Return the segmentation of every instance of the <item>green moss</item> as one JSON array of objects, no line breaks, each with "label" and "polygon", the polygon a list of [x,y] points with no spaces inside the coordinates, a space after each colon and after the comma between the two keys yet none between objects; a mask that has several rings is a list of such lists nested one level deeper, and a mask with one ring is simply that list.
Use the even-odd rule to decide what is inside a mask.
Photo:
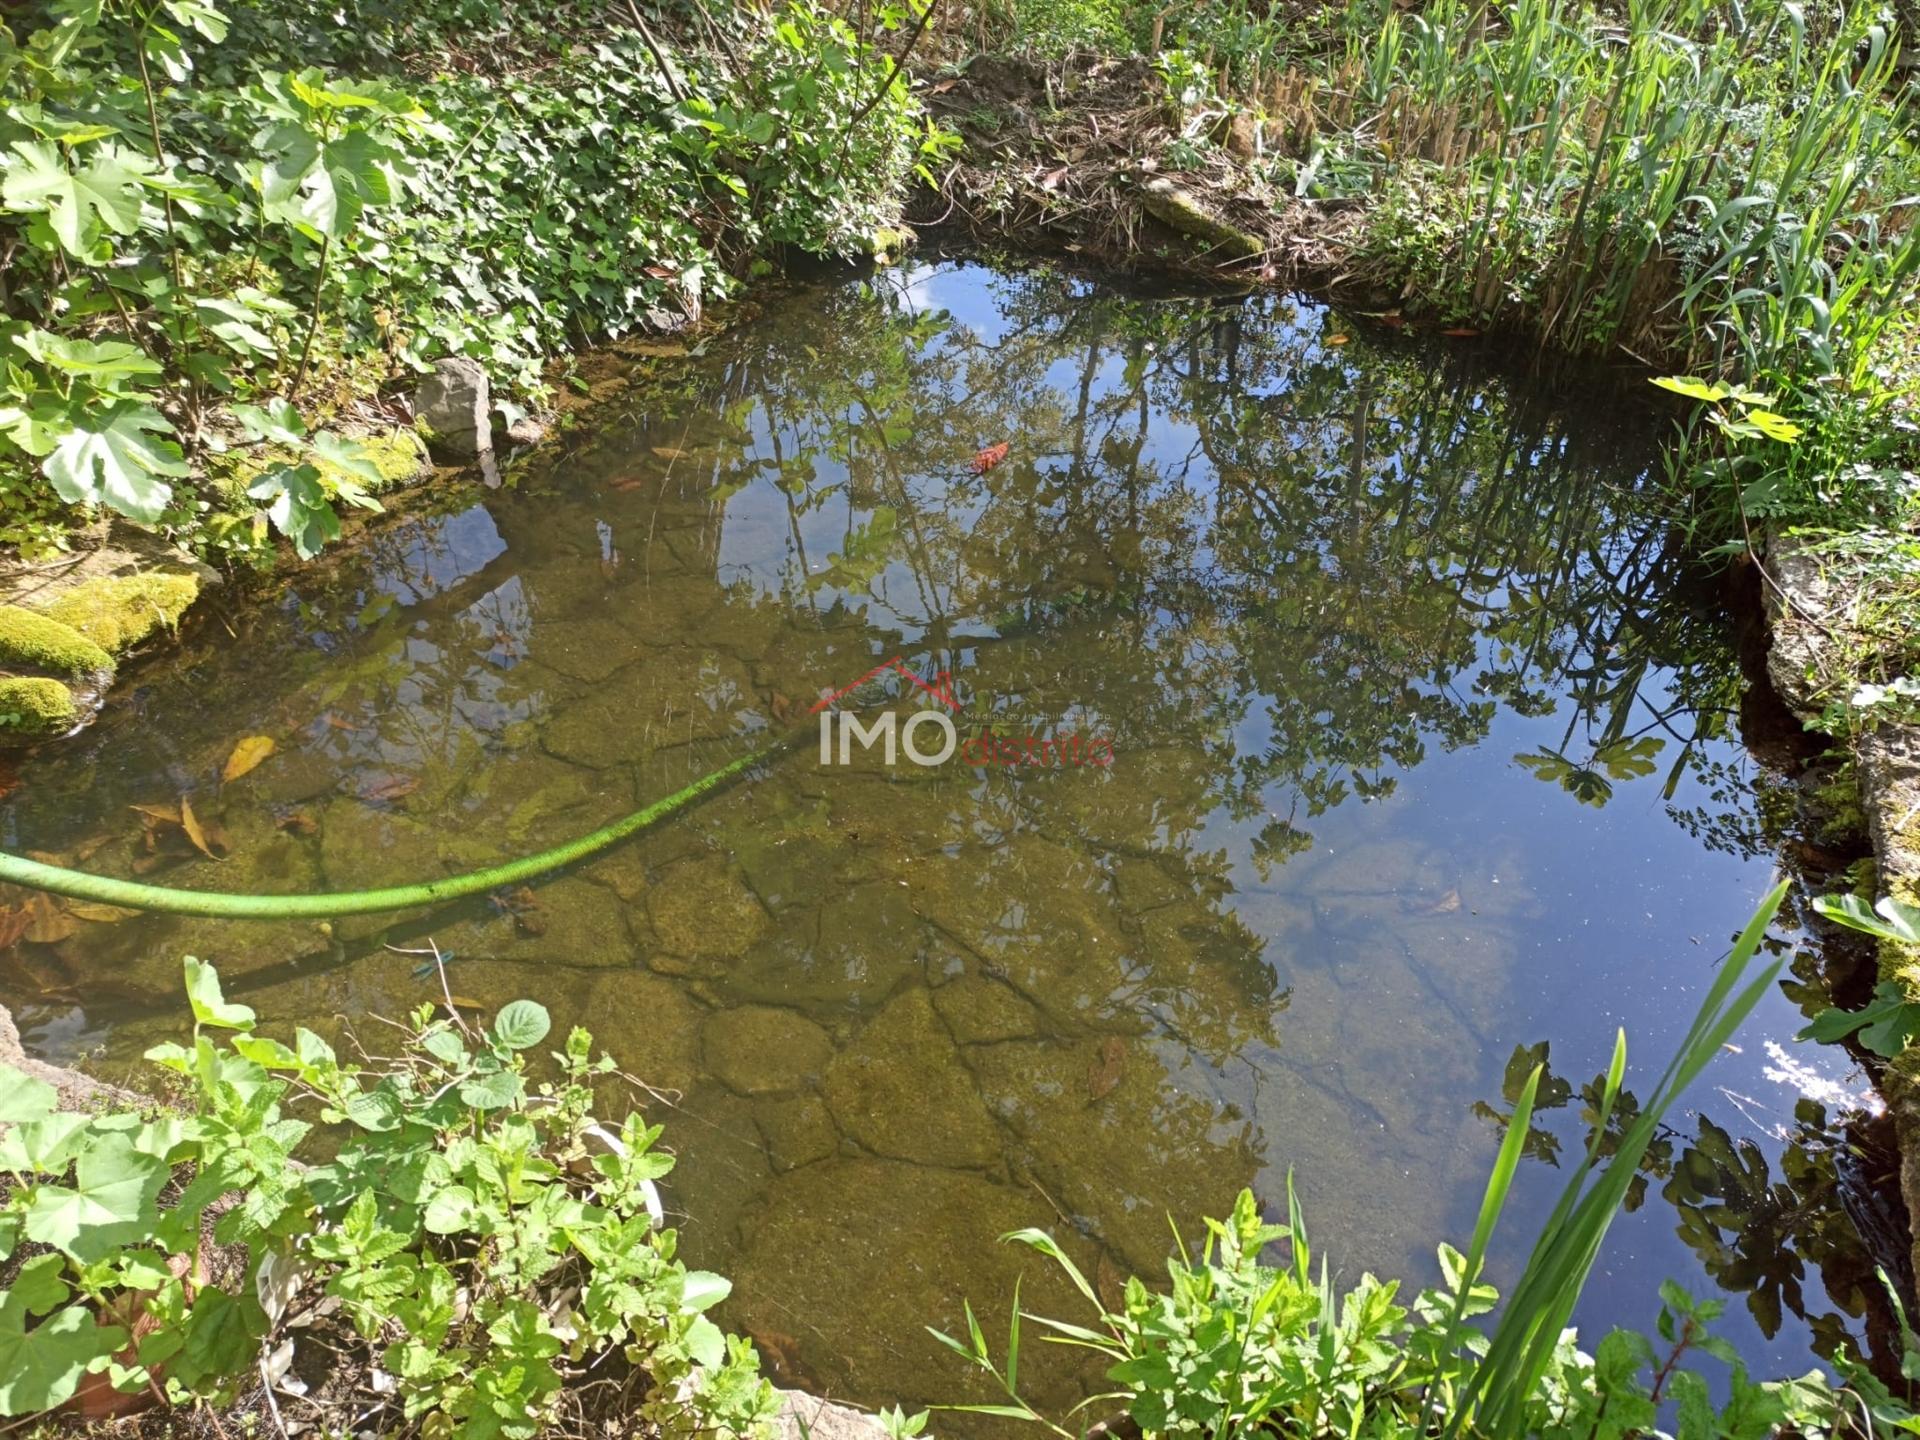
[{"label": "green moss", "polygon": [[113,671],[113,661],[104,649],[69,625],[39,613],[10,605],[0,605],[0,667],[39,670],[69,676]]},{"label": "green moss", "polygon": [[[1920,946],[1883,938],[1878,947],[1878,978],[1882,981],[1891,981],[1901,985],[1904,995],[1920,1001]],[[1890,897],[1910,904],[1920,904],[1920,884],[1912,880],[1894,879],[1887,886]]]},{"label": "green moss", "polygon": [[[382,484],[372,487],[376,493],[383,493],[406,485],[419,478],[426,466],[421,437],[409,430],[397,429],[385,434],[360,437],[360,445],[382,475]],[[323,474],[334,474],[334,468],[322,461],[320,465]]]},{"label": "green moss", "polygon": [[78,708],[72,694],[61,681],[43,677],[9,677],[0,679],[0,743],[41,740],[64,734],[78,721]]},{"label": "green moss", "polygon": [[1818,816],[1816,837],[1825,843],[1831,844],[1867,834],[1867,818],[1853,764],[1850,760],[1834,771],[1831,777],[1812,789],[1811,796]]},{"label": "green moss", "polygon": [[43,612],[66,625],[111,654],[120,655],[161,629],[172,630],[200,592],[200,582],[190,574],[152,572],[128,576],[103,577],[83,583],[62,595]]}]

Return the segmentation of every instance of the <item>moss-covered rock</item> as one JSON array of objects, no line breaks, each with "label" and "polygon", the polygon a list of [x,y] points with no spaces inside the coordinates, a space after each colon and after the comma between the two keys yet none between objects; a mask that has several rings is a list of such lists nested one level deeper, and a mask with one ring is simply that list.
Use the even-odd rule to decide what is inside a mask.
[{"label": "moss-covered rock", "polygon": [[[375,493],[383,493],[404,487],[422,477],[430,467],[422,438],[412,430],[397,429],[384,434],[358,437],[361,448],[381,474],[381,484],[371,487]],[[335,469],[323,461],[319,464],[324,475]]]},{"label": "moss-covered rock", "polygon": [[0,744],[31,742],[64,734],[78,722],[78,707],[72,694],[61,681],[43,677],[0,677]]},{"label": "moss-covered rock", "polygon": [[0,667],[35,670],[66,676],[110,674],[115,665],[106,651],[69,625],[39,613],[11,605],[0,605]]},{"label": "moss-covered rock", "polygon": [[823,1070],[834,1052],[831,1039],[819,1025],[794,1011],[772,1006],[752,1005],[716,1013],[707,1019],[703,1034],[703,1049],[707,1070],[735,1092],[752,1095],[796,1090]]},{"label": "moss-covered rock", "polygon": [[124,576],[106,576],[87,581],[61,595],[43,611],[47,616],[68,626],[106,652],[119,656],[159,630],[172,630],[201,592],[198,578],[186,573],[149,572]]},{"label": "moss-covered rock", "polygon": [[911,988],[889,1003],[827,1068],[824,1096],[841,1130],[876,1154],[927,1165],[985,1169],[1000,1159],[1003,1138],[924,989]]}]

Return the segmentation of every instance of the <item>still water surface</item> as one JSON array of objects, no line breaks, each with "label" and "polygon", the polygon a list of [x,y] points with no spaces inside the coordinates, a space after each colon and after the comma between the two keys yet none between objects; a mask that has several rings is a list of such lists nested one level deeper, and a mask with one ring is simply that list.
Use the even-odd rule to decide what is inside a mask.
[{"label": "still water surface", "polygon": [[[296,577],[282,604],[191,629],[180,652],[148,663],[89,735],[32,762],[0,818],[6,846],[177,886],[291,892],[407,881],[515,856],[595,827],[797,723],[816,697],[898,654],[923,677],[950,670],[962,735],[1105,738],[1111,765],[823,767],[811,746],[598,862],[510,898],[326,927],[72,913],[5,959],[0,981],[33,1047],[120,1063],[180,1028],[179,955],[210,958],[271,1029],[398,1015],[439,990],[403,950],[438,944],[455,993],[491,1005],[524,993],[593,1030],[629,1070],[662,1090],[687,1249],[737,1279],[731,1312],[786,1377],[865,1401],[956,1399],[976,1392],[921,1326],[956,1327],[961,1296],[998,1317],[1024,1263],[1029,1305],[1082,1320],[1069,1295],[994,1237],[1025,1224],[1060,1233],[1107,1292],[1127,1273],[1160,1274],[1171,1218],[1189,1234],[1247,1185],[1276,1208],[1293,1172],[1317,1243],[1348,1279],[1367,1269],[1429,1283],[1438,1239],[1465,1240],[1518,1073],[1544,1053],[1561,1085],[1537,1123],[1503,1253],[1521,1254],[1584,1139],[1579,1092],[1627,1026],[1641,1088],[1681,1034],[1728,941],[1773,879],[1755,774],[1732,732],[1736,673],[1722,617],[1684,587],[1648,487],[1656,421],[1636,403],[1534,395],[1472,361],[1291,299],[1125,296],[1069,278],[944,263],[792,290],[695,356],[651,360],[655,375],[491,494],[462,496],[381,529],[361,551]],[[1837,1204],[1810,1082],[1860,1088],[1839,1056],[1792,1045],[1799,1010],[1775,996],[1714,1066],[1654,1156],[1641,1205],[1617,1227],[1582,1323],[1651,1325],[1660,1277],[1732,1292],[1728,1331],[1756,1365],[1799,1371],[1855,1321],[1870,1279]],[[215,862],[130,808],[186,797],[227,851]],[[1084,1378],[1035,1355],[1022,1366],[1041,1398],[1069,1397]],[[276,740],[270,760],[222,787],[226,754],[248,734]],[[929,700],[894,676],[901,715]],[[1783,1084],[1782,1053],[1814,1073]]]}]

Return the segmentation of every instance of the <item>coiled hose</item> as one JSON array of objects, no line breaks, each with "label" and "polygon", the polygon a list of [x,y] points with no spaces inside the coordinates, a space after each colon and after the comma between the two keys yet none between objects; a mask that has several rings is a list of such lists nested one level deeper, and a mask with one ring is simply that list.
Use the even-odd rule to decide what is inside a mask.
[{"label": "coiled hose", "polygon": [[251,919],[328,918],[406,909],[481,894],[538,877],[597,853],[661,821],[722,788],[754,766],[793,746],[806,732],[792,732],[701,777],[681,789],[599,829],[537,854],[484,869],[422,883],[351,892],[273,896],[185,890],[93,875],[0,852],[0,880],[72,898],[147,911],[218,918]]}]

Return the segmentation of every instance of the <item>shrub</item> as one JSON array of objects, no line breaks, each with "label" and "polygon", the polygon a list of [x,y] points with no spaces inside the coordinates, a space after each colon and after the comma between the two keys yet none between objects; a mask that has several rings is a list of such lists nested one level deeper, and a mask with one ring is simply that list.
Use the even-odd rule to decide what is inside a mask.
[{"label": "shrub", "polygon": [[[191,1106],[185,1113],[60,1113],[52,1087],[0,1067],[0,1165],[13,1179],[0,1210],[0,1257],[25,1256],[0,1301],[0,1415],[30,1414],[65,1402],[91,1373],[122,1393],[157,1387],[172,1399],[230,1400],[272,1336],[294,1317],[330,1299],[400,1384],[390,1421],[442,1436],[525,1440],[553,1421],[569,1375],[631,1367],[636,1413],[664,1436],[764,1431],[776,1400],[749,1343],[723,1334],[704,1313],[728,1293],[727,1281],[677,1260],[674,1231],[662,1229],[652,1183],[673,1165],[638,1114],[611,1129],[594,1118],[594,1083],[613,1069],[577,1028],[552,1056],[553,1080],[534,1083],[527,1057],[549,1036],[548,1012],[526,1000],[505,1006],[484,1031],[423,1006],[408,1019],[399,1058],[374,1070],[344,1063],[321,1037],[301,1028],[290,1045],[253,1033],[253,1011],[225,1000],[214,970],[189,957],[184,973],[195,1026],[190,1045],[161,1044],[148,1057],[181,1077]],[[219,1246],[243,1261],[210,1266]]]}]

